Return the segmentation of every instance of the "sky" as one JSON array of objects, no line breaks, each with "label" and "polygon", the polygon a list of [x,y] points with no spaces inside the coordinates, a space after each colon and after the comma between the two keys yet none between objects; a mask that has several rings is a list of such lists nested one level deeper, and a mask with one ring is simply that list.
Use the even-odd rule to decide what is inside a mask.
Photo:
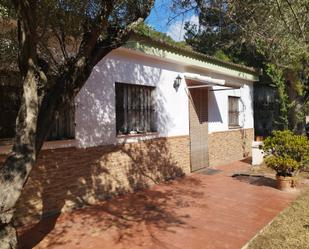
[{"label": "sky", "polygon": [[188,12],[184,15],[179,16],[174,20],[169,23],[169,19],[170,19],[176,15],[170,9],[172,0],[155,0],[155,5],[151,12],[149,17],[146,19],[146,23],[150,25],[160,32],[166,33],[170,36],[176,41],[182,41],[184,38],[184,26],[186,21],[189,21],[193,23],[198,24],[198,16],[192,11]]}]

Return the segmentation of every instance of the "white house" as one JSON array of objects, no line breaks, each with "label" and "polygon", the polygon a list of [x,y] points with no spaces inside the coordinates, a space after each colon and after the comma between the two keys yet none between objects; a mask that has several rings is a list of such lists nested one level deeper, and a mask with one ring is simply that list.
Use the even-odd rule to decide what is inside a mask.
[{"label": "white house", "polygon": [[189,172],[241,159],[250,154],[250,146],[254,136],[253,125],[253,83],[258,80],[256,73],[253,69],[225,62],[203,55],[167,45],[141,37],[129,41],[127,45],[112,52],[96,66],[88,81],[77,97],[75,115],[76,124],[75,135],[76,142],[78,147],[89,147],[101,145],[111,145],[127,143],[137,143],[143,140],[151,140],[157,138],[173,139],[181,137],[188,141],[186,151],[190,156],[190,163],[185,171]]},{"label": "white house", "polygon": [[[112,52],[96,65],[90,77],[76,98],[73,111],[59,119],[51,137],[59,140],[46,142],[24,190],[17,208],[16,217],[19,222],[28,223],[41,216],[65,210],[87,203],[93,203],[97,200],[114,194],[145,187],[150,184],[209,167],[214,167],[250,156],[251,144],[254,138],[253,109],[253,85],[258,79],[257,73],[253,69],[223,61],[182,48],[172,46],[146,37],[134,36],[126,45]],[[2,145],[0,152],[4,153],[5,149]],[[0,156],[0,161],[4,161],[4,156]]]}]

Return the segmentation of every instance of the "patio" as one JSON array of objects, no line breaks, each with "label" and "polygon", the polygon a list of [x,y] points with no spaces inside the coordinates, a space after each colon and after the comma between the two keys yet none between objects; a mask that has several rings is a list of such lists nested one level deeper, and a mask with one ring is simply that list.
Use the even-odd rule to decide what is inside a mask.
[{"label": "patio", "polygon": [[245,162],[236,162],[216,168],[221,171],[209,171],[208,174],[196,173],[186,177],[155,186],[147,190],[119,197],[100,204],[57,216],[50,217],[31,227],[20,229],[19,238],[23,248],[68,248],[72,249],[97,248],[111,248],[116,249],[127,248],[134,249],[141,248],[154,249],[165,248],[174,249],[179,248],[202,249],[241,248],[261,229],[266,225],[280,212],[285,208],[297,197],[299,193],[286,193],[278,191],[269,184],[255,184],[231,177],[232,173],[246,171],[251,166]]}]

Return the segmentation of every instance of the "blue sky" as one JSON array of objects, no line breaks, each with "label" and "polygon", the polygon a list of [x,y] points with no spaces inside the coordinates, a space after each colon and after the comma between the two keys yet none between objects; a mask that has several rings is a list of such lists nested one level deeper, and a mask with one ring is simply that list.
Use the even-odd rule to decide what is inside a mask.
[{"label": "blue sky", "polygon": [[198,18],[193,11],[187,12],[184,16],[182,15],[178,17],[170,23],[168,23],[169,19],[176,15],[171,11],[171,0],[156,0],[154,7],[151,12],[149,17],[146,19],[146,23],[154,27],[158,31],[166,33],[171,36],[174,40],[179,41],[183,40],[184,30],[183,28],[186,21],[190,21],[196,24],[198,23]]}]

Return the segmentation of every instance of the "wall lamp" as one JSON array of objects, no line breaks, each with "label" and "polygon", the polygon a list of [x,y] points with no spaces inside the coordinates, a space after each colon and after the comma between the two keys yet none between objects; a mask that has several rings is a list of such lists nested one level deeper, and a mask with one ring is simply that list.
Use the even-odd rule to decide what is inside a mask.
[{"label": "wall lamp", "polygon": [[173,86],[176,91],[177,92],[180,86],[181,82],[182,79],[180,75],[178,75],[174,81],[174,82]]}]

